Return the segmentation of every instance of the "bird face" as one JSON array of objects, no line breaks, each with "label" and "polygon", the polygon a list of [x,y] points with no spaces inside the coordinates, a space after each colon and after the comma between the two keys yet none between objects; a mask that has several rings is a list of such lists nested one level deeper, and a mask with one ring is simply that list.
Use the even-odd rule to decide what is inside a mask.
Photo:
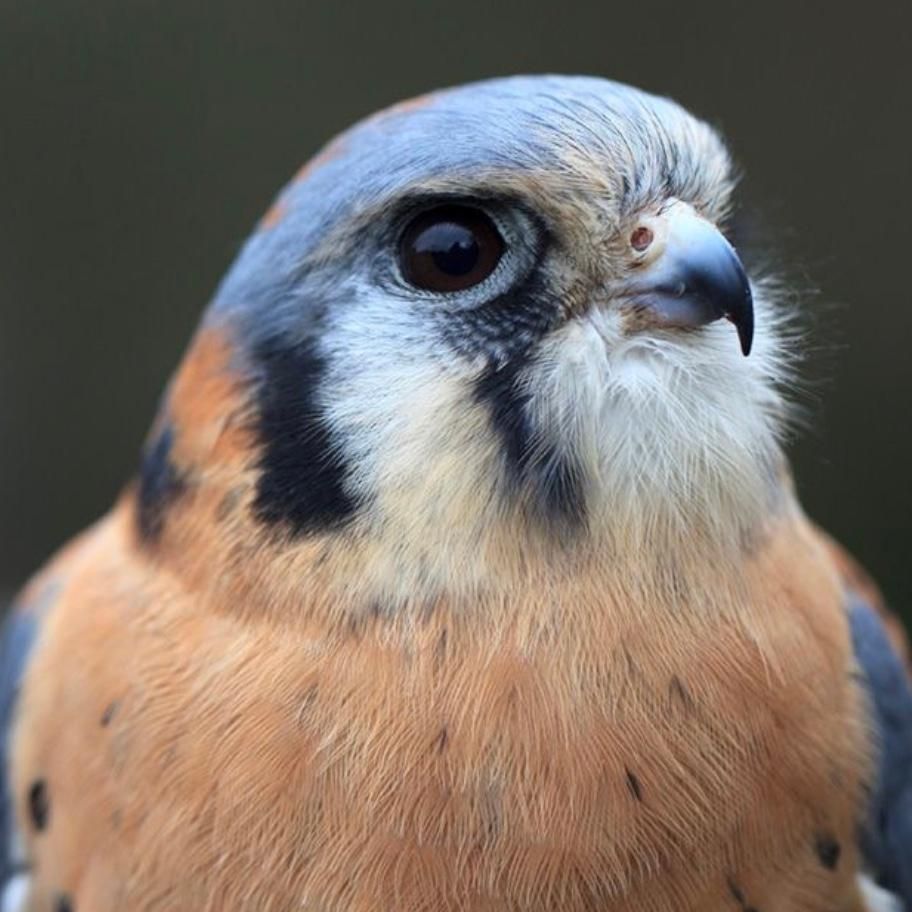
[{"label": "bird face", "polygon": [[760,286],[752,286],[723,229],[732,190],[730,162],[717,133],[673,103],[618,84],[590,78],[536,77],[492,81],[439,93],[377,114],[334,141],[283,191],[220,289],[209,320],[231,324],[247,369],[255,378],[259,448],[255,512],[260,521],[303,534],[344,527],[390,543],[397,552],[463,554],[466,564],[494,527],[566,541],[605,537],[642,543],[659,532],[736,539],[768,508],[777,465],[782,403],[776,387],[784,372],[776,318]]}]

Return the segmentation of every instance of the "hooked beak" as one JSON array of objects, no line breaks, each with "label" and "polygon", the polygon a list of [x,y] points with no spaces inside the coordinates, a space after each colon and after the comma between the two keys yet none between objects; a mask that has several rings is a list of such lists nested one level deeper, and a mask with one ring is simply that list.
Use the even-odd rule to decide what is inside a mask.
[{"label": "hooked beak", "polygon": [[631,244],[642,257],[636,262],[637,276],[625,289],[633,303],[658,325],[672,327],[699,327],[725,317],[735,325],[743,354],[747,356],[751,349],[754,327],[752,294],[749,281],[743,266],[733,247],[711,223],[701,217],[687,204],[677,201],[661,214],[641,219],[631,237]]}]

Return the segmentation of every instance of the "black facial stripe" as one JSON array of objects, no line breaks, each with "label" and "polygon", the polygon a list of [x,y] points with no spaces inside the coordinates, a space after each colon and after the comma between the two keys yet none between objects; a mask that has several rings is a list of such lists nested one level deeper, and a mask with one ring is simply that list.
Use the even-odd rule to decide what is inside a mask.
[{"label": "black facial stripe", "polygon": [[286,525],[294,534],[301,535],[338,527],[354,515],[359,505],[346,489],[348,468],[320,406],[319,390],[326,374],[326,363],[310,340],[294,342],[272,337],[260,344],[255,351],[255,359],[260,375],[258,394],[258,431],[262,447],[254,512],[261,523]]},{"label": "black facial stripe", "polygon": [[581,472],[553,443],[536,439],[528,417],[527,408],[530,396],[521,386],[520,373],[525,361],[514,360],[501,369],[490,368],[479,378],[475,390],[475,398],[489,407],[492,425],[502,440],[505,461],[509,477],[518,491],[530,487],[544,518],[580,523],[586,514]]},{"label": "black facial stripe", "polygon": [[160,538],[168,509],[186,490],[187,482],[171,461],[174,433],[172,426],[168,422],[144,448],[140,468],[137,514],[137,521],[141,537],[148,542],[155,542]]},{"label": "black facial stripe", "polygon": [[537,437],[529,419],[528,408],[530,393],[522,385],[522,372],[529,362],[533,347],[559,320],[558,305],[543,293],[540,279],[534,274],[524,285],[488,305],[489,309],[498,308],[506,313],[505,321],[518,321],[525,329],[507,340],[508,360],[504,363],[493,360],[475,384],[475,399],[488,407],[493,427],[501,439],[508,474],[517,492],[531,488],[536,506],[544,519],[578,523],[586,516],[581,472],[553,442]]},{"label": "black facial stripe", "polygon": [[501,439],[507,471],[516,491],[531,490],[535,506],[543,519],[578,524],[586,515],[581,472],[552,442],[537,435],[529,420],[528,409],[530,393],[522,387],[522,374],[540,340],[561,321],[560,304],[555,291],[547,287],[540,266],[522,283],[482,307],[464,315],[474,321],[473,332],[460,332],[460,338],[474,338],[477,347],[473,354],[488,354],[489,366],[477,381],[474,393],[476,400],[488,406],[493,427]]}]

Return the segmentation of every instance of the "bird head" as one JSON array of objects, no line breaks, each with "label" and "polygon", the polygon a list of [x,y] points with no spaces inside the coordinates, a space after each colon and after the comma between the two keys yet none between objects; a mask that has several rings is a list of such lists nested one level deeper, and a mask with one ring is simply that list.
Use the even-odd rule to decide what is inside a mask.
[{"label": "bird head", "polygon": [[[160,502],[218,477],[250,527],[292,546],[317,539],[348,543],[381,577],[399,580],[477,580],[508,554],[660,550],[684,539],[734,549],[764,522],[777,501],[783,404],[779,390],[786,368],[775,311],[724,233],[733,187],[731,162],[718,133],[671,101],[597,78],[516,77],[447,90],[395,106],[362,122],[329,144],[279,195],[220,287],[150,441],[152,532],[161,520]],[[223,445],[228,428],[239,428],[237,447]]]}]

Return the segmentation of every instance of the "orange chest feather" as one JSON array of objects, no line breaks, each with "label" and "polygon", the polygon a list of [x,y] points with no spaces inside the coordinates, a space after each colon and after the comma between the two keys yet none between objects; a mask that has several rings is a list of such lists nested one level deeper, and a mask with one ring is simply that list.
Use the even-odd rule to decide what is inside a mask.
[{"label": "orange chest feather", "polygon": [[130,578],[79,572],[49,619],[27,682],[16,743],[15,769],[20,796],[39,774],[47,783],[53,823],[30,840],[45,896],[65,889],[91,910],[136,909],[647,909],[816,908],[807,897],[824,897],[832,907],[850,909],[855,860],[853,840],[867,751],[841,616],[782,566],[782,583],[752,624],[657,616],[619,626],[601,621],[593,594],[566,601],[535,631],[519,622],[478,630],[470,619],[446,607],[406,625],[375,617],[333,633],[315,623],[294,629],[198,611],[163,582],[131,588]]}]

